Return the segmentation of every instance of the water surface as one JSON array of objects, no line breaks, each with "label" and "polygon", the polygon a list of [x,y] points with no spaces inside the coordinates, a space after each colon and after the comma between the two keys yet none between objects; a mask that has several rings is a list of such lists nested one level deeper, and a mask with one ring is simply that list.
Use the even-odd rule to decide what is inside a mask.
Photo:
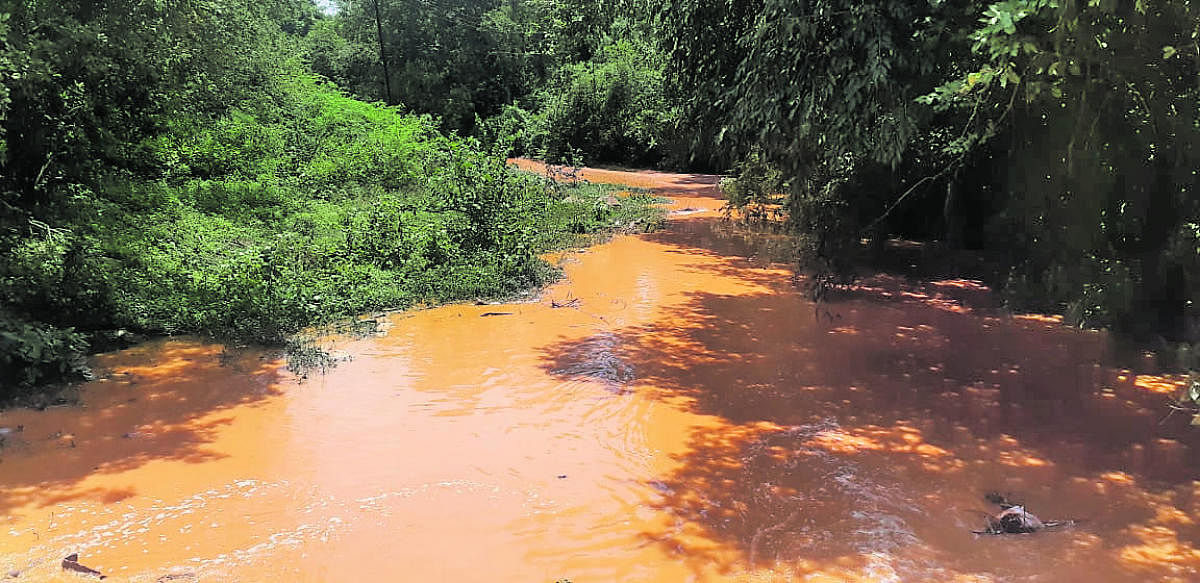
[{"label": "water surface", "polygon": [[[83,387],[83,406],[0,412],[0,427],[24,426],[0,451],[0,569],[30,581],[75,581],[58,564],[70,552],[116,581],[152,581],[172,573],[181,581],[629,581],[1190,581],[1200,579],[1200,503],[1195,434],[1181,415],[1164,420],[1164,402],[1179,380],[1114,370],[1103,334],[1071,330],[1046,317],[1006,317],[986,308],[988,291],[971,281],[912,282],[874,276],[841,301],[814,306],[794,284],[791,271],[764,256],[763,243],[720,223],[714,176],[588,171],[587,178],[661,189],[681,211],[661,233],[620,238],[582,253],[561,254],[567,277],[535,302],[502,306],[457,305],[387,316],[386,336],[335,340],[354,359],[301,382],[272,356],[179,339],[161,340],[95,359],[106,378]],[[988,490],[1006,491],[1046,519],[1084,519],[1075,530],[1016,537],[977,537]]]}]

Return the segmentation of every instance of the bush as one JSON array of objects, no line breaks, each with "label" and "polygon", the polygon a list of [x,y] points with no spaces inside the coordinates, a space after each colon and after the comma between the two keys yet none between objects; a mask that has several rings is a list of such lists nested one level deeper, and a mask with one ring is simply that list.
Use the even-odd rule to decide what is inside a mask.
[{"label": "bush", "polygon": [[780,206],[790,186],[779,169],[767,163],[756,150],[748,155],[734,166],[731,176],[721,180],[720,187],[728,202],[725,209],[727,213],[736,212],[751,221],[764,221],[771,218],[776,218],[781,211]]},{"label": "bush", "polygon": [[85,336],[70,328],[62,329],[16,316],[6,310],[0,309],[0,378],[7,380],[0,384],[0,397],[6,397],[4,389],[11,390],[61,378],[83,377],[90,372],[83,356],[88,346]]},{"label": "bush", "polygon": [[502,152],[506,155],[524,156],[541,158],[545,156],[543,145],[545,141],[545,115],[529,111],[516,104],[508,104],[496,115],[485,120],[478,120],[476,124],[482,139],[496,150]]},{"label": "bush", "polygon": [[503,297],[545,282],[555,274],[537,255],[569,231],[598,233],[613,224],[650,223],[649,199],[616,206],[605,204],[611,190],[591,186],[573,190],[549,186],[544,178],[508,168],[503,158],[481,152],[476,142],[439,135],[429,118],[404,114],[393,108],[353,101],[328,85],[299,77],[278,98],[248,104],[213,122],[177,121],[169,132],[138,145],[160,169],[156,177],[112,170],[93,186],[75,184],[56,192],[61,204],[44,219],[10,219],[0,233],[0,302],[28,318],[4,320],[5,373],[29,385],[79,373],[88,333],[117,329],[170,334],[199,333],[238,343],[281,343],[302,329],[375,310],[468,299]]},{"label": "bush", "polygon": [[512,153],[537,157],[556,162],[612,162],[647,165],[655,165],[662,161],[672,140],[677,112],[664,93],[664,82],[659,68],[655,66],[652,49],[623,39],[603,46],[593,60],[564,65],[547,87],[531,96],[532,112],[518,105],[507,106],[497,115],[481,123],[481,130],[486,139],[509,149]]}]

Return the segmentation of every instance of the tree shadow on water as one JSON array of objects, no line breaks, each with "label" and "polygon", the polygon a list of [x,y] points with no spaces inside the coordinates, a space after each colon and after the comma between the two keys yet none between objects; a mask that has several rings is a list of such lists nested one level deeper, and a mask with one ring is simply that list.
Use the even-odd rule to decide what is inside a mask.
[{"label": "tree shadow on water", "polygon": [[121,473],[157,461],[179,461],[198,464],[226,457],[223,453],[207,447],[234,418],[221,412],[262,402],[280,392],[281,366],[266,355],[251,351],[241,355],[226,353],[220,346],[183,339],[156,340],[125,351],[97,356],[95,362],[101,379],[81,386],[82,404],[40,410],[16,409],[0,412],[0,425],[22,430],[11,434],[0,449],[0,517],[28,505],[43,508],[83,499],[109,503],[137,495],[136,486],[102,487],[83,484],[90,476]]},{"label": "tree shadow on water", "polygon": [[[796,574],[838,571],[844,577],[886,569],[918,577],[931,576],[930,560],[951,571],[1046,575],[1029,560],[1033,542],[1014,555],[1011,547],[980,545],[968,531],[982,527],[983,493],[990,489],[1011,491],[1046,518],[1088,518],[1088,530],[1078,536],[1036,538],[1046,557],[1077,568],[1092,565],[1119,574],[1157,576],[1200,567],[1200,533],[1189,517],[1200,511],[1200,492],[1193,492],[1198,436],[1181,416],[1165,420],[1167,395],[1180,380],[1137,375],[1106,366],[1109,348],[1103,335],[1072,330],[1051,321],[977,313],[961,300],[978,292],[967,282],[910,283],[879,277],[835,302],[813,305],[781,275],[758,268],[744,256],[686,267],[744,280],[761,292],[734,294],[694,291],[654,322],[603,333],[607,358],[634,372],[632,389],[722,421],[722,429],[695,429],[675,470],[646,484],[660,493],[658,508],[674,520],[672,528],[642,536],[709,567],[722,559],[713,549],[734,550],[739,558],[723,566],[727,572],[784,563]],[[599,340],[593,337],[546,346],[543,366],[551,375],[577,374]],[[653,236],[659,242],[701,252],[713,243],[684,228]],[[889,557],[883,567],[870,562],[881,556]]]}]

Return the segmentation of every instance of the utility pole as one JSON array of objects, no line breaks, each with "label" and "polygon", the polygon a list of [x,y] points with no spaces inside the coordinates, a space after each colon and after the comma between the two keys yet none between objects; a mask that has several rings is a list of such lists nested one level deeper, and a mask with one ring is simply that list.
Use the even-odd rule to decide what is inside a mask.
[{"label": "utility pole", "polygon": [[386,96],[386,103],[393,104],[390,77],[382,33],[382,29],[379,5],[379,0],[373,0],[376,24],[377,26],[377,36],[380,56],[385,84]]}]

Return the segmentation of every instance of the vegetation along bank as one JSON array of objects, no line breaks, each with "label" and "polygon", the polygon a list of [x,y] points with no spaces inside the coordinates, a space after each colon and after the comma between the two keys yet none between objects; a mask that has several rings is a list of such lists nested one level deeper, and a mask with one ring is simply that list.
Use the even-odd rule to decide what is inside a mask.
[{"label": "vegetation along bank", "polygon": [[[536,257],[554,232],[595,229],[608,218],[597,204],[586,222],[543,227],[567,195],[539,180],[505,169],[505,156],[522,155],[552,160],[728,171],[730,204],[739,210],[781,204],[785,227],[803,241],[798,261],[813,274],[815,296],[852,280],[860,265],[876,262],[891,238],[924,241],[943,275],[972,275],[987,280],[1013,308],[1062,313],[1069,323],[1112,330],[1186,368],[1200,367],[1194,347],[1200,342],[1200,204],[1196,199],[1200,149],[1200,7],[1190,0],[1149,0],[1131,3],[1042,0],[969,1],[605,0],[381,0],[370,2],[288,0],[30,1],[0,4],[0,373],[27,385],[79,371],[81,355],[113,329],[157,333],[199,332],[246,341],[277,342],[305,326],[378,308],[510,293],[544,281],[548,272]],[[967,274],[955,260],[967,251],[983,267]]]}]

